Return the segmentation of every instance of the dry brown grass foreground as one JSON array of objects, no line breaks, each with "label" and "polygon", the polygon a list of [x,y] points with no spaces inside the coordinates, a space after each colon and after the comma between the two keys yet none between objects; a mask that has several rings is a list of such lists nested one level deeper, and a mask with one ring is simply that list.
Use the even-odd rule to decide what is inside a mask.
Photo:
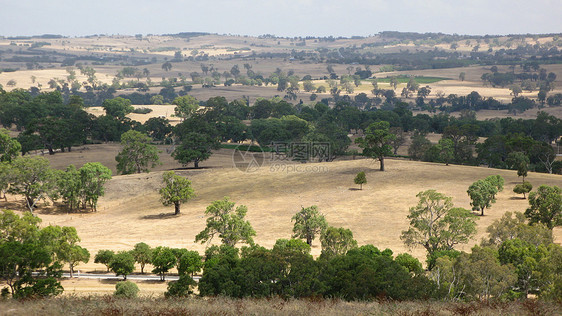
[{"label": "dry brown grass foreground", "polygon": [[284,300],[279,298],[265,299],[194,298],[182,299],[156,299],[147,297],[136,299],[116,299],[110,296],[94,296],[85,298],[69,297],[24,301],[10,300],[0,301],[0,315],[120,315],[240,315],[404,315],[422,315],[427,316],[444,315],[560,315],[561,304],[530,300],[520,302],[496,303],[475,302],[471,303],[443,302],[399,302],[391,301],[369,302],[347,302],[339,300],[317,299]]},{"label": "dry brown grass foreground", "polygon": [[[395,253],[410,252],[421,260],[425,260],[425,251],[419,248],[411,250],[407,249],[399,238],[402,231],[408,228],[408,209],[417,204],[416,194],[423,190],[433,189],[453,197],[454,206],[470,208],[470,201],[466,191],[472,182],[490,175],[499,174],[505,178],[505,190],[497,195],[497,202],[478,219],[478,234],[472,242],[459,248],[467,251],[485,236],[485,228],[508,211],[524,211],[529,203],[512,192],[514,185],[519,181],[515,171],[466,166],[446,166],[442,164],[387,159],[385,172],[378,171],[378,162],[366,159],[292,165],[277,168],[267,165],[252,173],[244,173],[232,167],[231,150],[222,149],[201,165],[203,169],[185,169],[176,171],[191,180],[197,196],[183,206],[179,216],[173,216],[173,207],[164,207],[159,201],[158,189],[161,185],[162,171],[115,177],[107,183],[106,196],[101,199],[97,213],[76,213],[54,212],[41,208],[36,212],[43,220],[44,225],[52,224],[76,227],[84,245],[93,256],[99,249],[128,250],[141,241],[153,246],[181,247],[204,252],[205,246],[194,242],[195,237],[205,226],[205,209],[211,202],[227,196],[238,205],[242,204],[248,207],[247,218],[257,232],[255,242],[270,249],[278,238],[289,238],[292,233],[291,217],[302,207],[317,205],[330,224],[351,229],[359,245],[372,244],[382,249],[390,247]],[[530,173],[527,179],[536,187],[542,184],[562,185],[562,178],[558,175]],[[366,171],[368,182],[360,191],[353,183],[354,176],[361,171]],[[88,264],[78,266],[80,270],[105,270],[104,265],[94,264],[92,259]],[[68,161],[63,153],[49,157],[53,165],[61,166],[59,159]],[[321,250],[319,240],[314,240],[312,254],[319,255]],[[554,231],[556,243],[562,242],[562,229],[558,228]],[[176,166],[164,164],[160,170]]]}]

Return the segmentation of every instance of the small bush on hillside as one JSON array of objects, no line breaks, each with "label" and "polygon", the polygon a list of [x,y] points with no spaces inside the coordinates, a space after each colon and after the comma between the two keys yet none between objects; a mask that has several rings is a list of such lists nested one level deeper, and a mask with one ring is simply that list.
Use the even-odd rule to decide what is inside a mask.
[{"label": "small bush on hillside", "polygon": [[133,113],[140,114],[147,114],[152,112],[153,110],[149,108],[141,107],[143,108],[137,108],[132,111]]},{"label": "small bush on hillside", "polygon": [[138,286],[134,283],[130,281],[121,281],[123,282],[118,282],[116,285],[116,290],[113,294],[118,297],[129,298],[136,298],[139,291],[139,290]]}]

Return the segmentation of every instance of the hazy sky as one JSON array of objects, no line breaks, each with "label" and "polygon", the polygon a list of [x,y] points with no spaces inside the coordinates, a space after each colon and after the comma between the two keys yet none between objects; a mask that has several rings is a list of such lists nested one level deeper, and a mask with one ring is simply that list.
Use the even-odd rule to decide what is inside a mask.
[{"label": "hazy sky", "polygon": [[7,36],[21,35],[58,34],[73,36],[100,34],[158,34],[199,31],[223,34],[236,34],[249,35],[272,34],[280,36],[345,36],[374,34],[387,30],[396,31],[435,32],[482,35],[487,34],[544,33],[562,33],[562,0],[365,0],[202,0],[198,1],[182,0],[9,0],[0,0],[0,35]]}]

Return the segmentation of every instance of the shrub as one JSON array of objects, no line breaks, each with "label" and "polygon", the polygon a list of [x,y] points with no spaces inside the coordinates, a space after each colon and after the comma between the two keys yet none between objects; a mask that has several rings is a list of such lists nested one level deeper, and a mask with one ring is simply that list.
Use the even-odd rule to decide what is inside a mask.
[{"label": "shrub", "polygon": [[141,108],[137,108],[132,111],[133,113],[140,114],[147,114],[152,112],[153,110],[149,108],[143,107]]},{"label": "shrub", "polygon": [[165,297],[185,297],[190,296],[193,292],[193,287],[196,286],[196,283],[190,276],[184,275],[179,277],[179,281],[173,281],[169,283],[167,288],[167,292],[165,292]]},{"label": "shrub", "polygon": [[130,281],[121,281],[116,284],[116,290],[113,294],[118,297],[129,298],[133,298],[137,297],[139,290],[138,286],[134,283]]}]

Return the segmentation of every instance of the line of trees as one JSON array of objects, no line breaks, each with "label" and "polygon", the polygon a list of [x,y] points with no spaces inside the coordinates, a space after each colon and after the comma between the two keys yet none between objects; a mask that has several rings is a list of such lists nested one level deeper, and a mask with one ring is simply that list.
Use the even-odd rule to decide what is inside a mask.
[{"label": "line of trees", "polygon": [[[386,121],[395,138],[386,140],[395,150],[404,142],[404,133],[413,133],[413,142],[409,155],[415,159],[470,164],[486,164],[493,167],[507,167],[507,157],[511,151],[522,151],[529,156],[531,164],[530,170],[554,172],[562,167],[553,158],[555,152],[548,146],[562,135],[562,124],[560,120],[541,111],[535,120],[527,120],[511,118],[477,121],[473,112],[466,111],[458,118],[443,113],[432,116],[424,114],[413,115],[409,104],[389,95],[380,109],[368,108],[345,96],[310,105],[293,105],[279,98],[259,99],[250,107],[245,100],[228,101],[223,97],[213,97],[203,103],[188,95],[175,98],[172,103],[176,105],[176,115],[182,118],[182,123],[173,128],[165,118],[152,118],[143,124],[128,119],[126,115],[132,111],[131,101],[120,97],[105,100],[103,104],[106,114],[96,118],[84,112],[82,99],[74,96],[65,104],[59,92],[43,93],[33,96],[22,90],[0,93],[0,122],[6,126],[14,126],[22,131],[18,137],[23,154],[37,148],[46,148],[52,155],[58,150],[62,151],[69,150],[75,145],[100,141],[119,141],[124,133],[131,130],[148,135],[144,143],[175,143],[174,157],[183,164],[194,163],[197,167],[212,154],[212,150],[219,148],[221,142],[240,142],[248,139],[257,141],[261,146],[267,146],[274,142],[326,142],[330,144],[332,155],[329,160],[345,153],[350,143],[348,132],[366,131],[374,122]],[[430,132],[443,133],[443,141],[432,147],[424,136]],[[483,99],[475,92],[463,98],[463,103],[478,105]],[[476,145],[478,137],[488,137],[485,143]],[[128,162],[131,155],[125,155],[119,161]],[[124,173],[133,171],[122,165]],[[331,107],[325,104],[336,101],[335,106]],[[527,144],[531,139],[535,142],[532,147]],[[476,146],[478,157],[473,155]],[[151,146],[143,147],[153,150]]]},{"label": "line of trees", "polygon": [[49,162],[46,158],[37,156],[22,156],[14,159],[11,163],[5,162],[0,164],[0,185],[4,194],[9,193],[20,195],[24,197],[27,208],[32,211],[37,207],[39,202],[50,200],[54,202],[60,199],[65,207],[70,211],[81,209],[89,209],[96,211],[99,197],[104,195],[104,185],[111,177],[111,170],[99,163],[87,163],[78,169],[71,164],[66,170],[55,170],[50,167]]},{"label": "line of trees", "polygon": [[[454,207],[450,198],[432,190],[418,193],[421,202],[410,210],[410,228],[402,233],[402,238],[408,246],[423,246],[428,252],[428,271],[424,271],[420,262],[407,253],[394,256],[389,249],[382,251],[371,245],[358,247],[350,230],[328,226],[323,216],[315,206],[304,208],[293,217],[295,237],[305,239],[279,239],[271,250],[253,244],[237,249],[225,242],[220,246],[213,246],[207,249],[203,266],[203,274],[199,284],[200,295],[206,296],[225,295],[233,297],[306,297],[318,295],[326,297],[337,297],[349,300],[367,300],[382,296],[394,299],[425,299],[432,298],[458,300],[508,300],[535,294],[544,299],[558,299],[562,290],[562,272],[559,267],[561,262],[562,247],[553,243],[552,230],[542,222],[536,222],[529,213],[530,222],[522,213],[516,213],[515,219],[507,212],[501,220],[497,220],[487,229],[488,237],[468,253],[455,250],[458,244],[466,243],[476,235],[476,217],[468,210]],[[320,236],[323,254],[315,261],[310,254],[310,245],[316,236]],[[493,176],[486,179],[499,185],[499,177]]]}]

